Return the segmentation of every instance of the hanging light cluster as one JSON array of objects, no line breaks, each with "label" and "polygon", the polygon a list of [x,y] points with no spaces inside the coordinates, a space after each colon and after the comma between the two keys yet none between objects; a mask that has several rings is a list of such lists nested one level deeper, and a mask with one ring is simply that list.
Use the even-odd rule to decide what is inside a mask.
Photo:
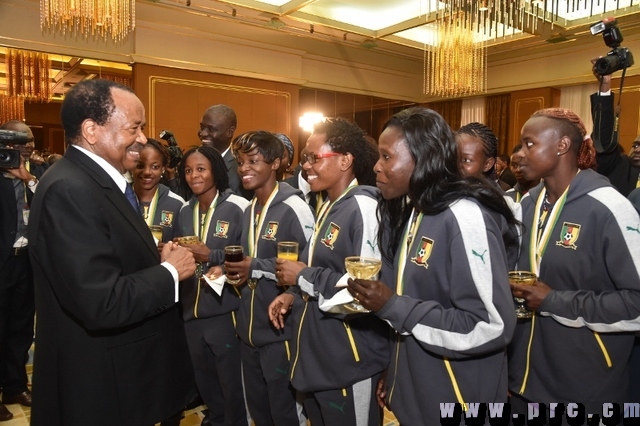
[{"label": "hanging light cluster", "polygon": [[40,0],[40,17],[41,29],[52,31],[58,30],[64,33],[76,34],[81,33],[83,37],[98,36],[105,38],[109,36],[115,41],[122,41],[135,27],[135,0]]},{"label": "hanging light cluster", "polygon": [[51,61],[48,54],[44,53],[14,49],[8,49],[7,54],[5,59],[8,91],[8,96],[18,97],[24,100],[39,102],[48,102],[52,99],[50,74],[51,70]]}]

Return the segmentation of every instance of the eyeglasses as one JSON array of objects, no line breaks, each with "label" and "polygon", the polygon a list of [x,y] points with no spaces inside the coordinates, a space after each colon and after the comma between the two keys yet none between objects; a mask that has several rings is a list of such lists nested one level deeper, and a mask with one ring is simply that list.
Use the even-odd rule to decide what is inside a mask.
[{"label": "eyeglasses", "polygon": [[319,159],[342,155],[342,153],[330,152],[322,154],[302,154],[303,164],[307,162],[311,165],[315,164],[317,161]]}]

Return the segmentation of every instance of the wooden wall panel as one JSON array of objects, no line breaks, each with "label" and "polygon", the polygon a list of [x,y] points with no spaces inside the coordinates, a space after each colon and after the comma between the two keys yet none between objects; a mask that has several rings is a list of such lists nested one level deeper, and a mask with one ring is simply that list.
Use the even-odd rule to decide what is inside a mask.
[{"label": "wooden wall panel", "polygon": [[510,153],[513,147],[519,142],[521,129],[524,124],[534,112],[540,109],[558,106],[560,99],[560,90],[553,88],[541,88],[537,89],[512,92],[510,104],[510,124],[509,139],[506,152]]},{"label": "wooden wall panel", "polygon": [[199,145],[197,133],[203,113],[210,106],[216,104],[225,104],[233,108],[237,115],[238,123],[235,135],[251,130],[264,130],[288,134],[297,145],[298,85],[193,71],[139,64],[133,66],[134,90],[145,106],[147,119],[147,135],[156,138],[162,129],[171,130],[182,148]]}]

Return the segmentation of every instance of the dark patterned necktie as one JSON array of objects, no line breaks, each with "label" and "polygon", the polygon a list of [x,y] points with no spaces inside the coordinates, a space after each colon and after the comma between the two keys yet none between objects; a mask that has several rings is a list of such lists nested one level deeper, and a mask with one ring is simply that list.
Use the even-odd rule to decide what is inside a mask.
[{"label": "dark patterned necktie", "polygon": [[135,194],[130,183],[127,183],[125,191],[125,195],[128,200],[134,209],[138,214],[140,214],[140,210],[138,202]]}]

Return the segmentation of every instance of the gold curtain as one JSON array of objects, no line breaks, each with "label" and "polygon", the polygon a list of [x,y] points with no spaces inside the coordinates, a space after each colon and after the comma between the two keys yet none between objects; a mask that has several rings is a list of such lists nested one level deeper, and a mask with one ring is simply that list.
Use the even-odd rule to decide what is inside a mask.
[{"label": "gold curtain", "polygon": [[450,101],[447,101],[431,103],[424,105],[428,108],[432,109],[440,114],[445,120],[449,125],[454,132],[458,130],[461,124],[462,108],[462,100],[454,100]]},{"label": "gold curtain", "polygon": [[509,115],[510,105],[510,94],[499,95],[487,96],[485,106],[486,120],[485,124],[496,134],[498,141],[498,153],[510,155],[512,149],[519,141],[508,141],[510,113]]},{"label": "gold curtain", "polygon": [[25,117],[24,104],[24,99],[20,97],[14,96],[9,96],[4,94],[0,94],[0,124],[4,123],[11,120],[17,120],[24,121]]}]

